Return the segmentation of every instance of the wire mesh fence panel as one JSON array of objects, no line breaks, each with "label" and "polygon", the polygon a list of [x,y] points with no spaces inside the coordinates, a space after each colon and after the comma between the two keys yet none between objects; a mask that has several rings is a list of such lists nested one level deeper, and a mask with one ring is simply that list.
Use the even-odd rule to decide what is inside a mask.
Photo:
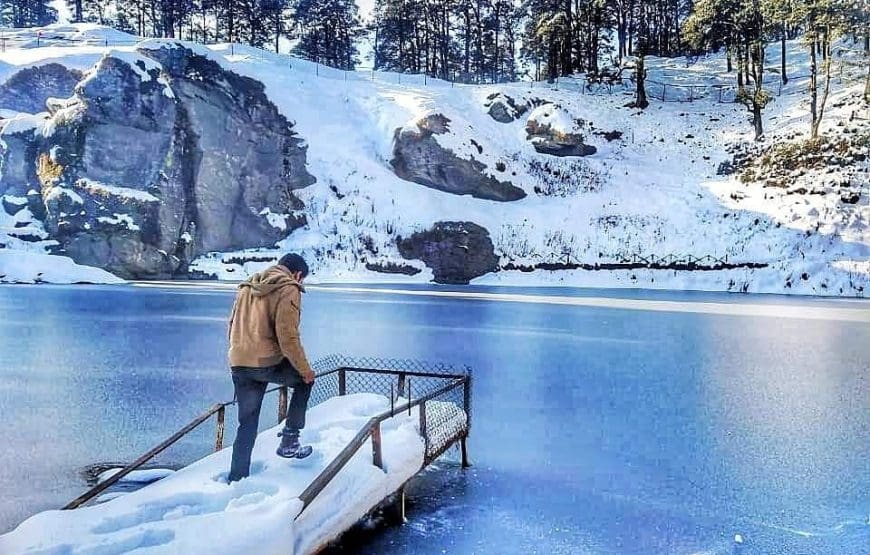
[{"label": "wire mesh fence panel", "polygon": [[316,378],[309,400],[309,406],[314,406],[323,402],[330,398],[339,395],[339,377],[337,373],[330,373]]},{"label": "wire mesh fence panel", "polygon": [[331,355],[314,362],[313,367],[319,376],[312,394],[312,404],[320,403],[335,395],[362,393],[373,393],[387,397],[391,403],[391,411],[398,411],[412,404],[421,403],[411,409],[411,413],[417,413],[420,421],[420,432],[425,444],[425,459],[427,463],[437,457],[458,440],[468,434],[470,423],[470,368],[460,368],[444,363],[434,363],[410,359],[397,359],[366,357],[355,358],[338,355]]},{"label": "wire mesh fence panel", "polygon": [[436,458],[459,439],[468,434],[470,407],[465,405],[466,397],[464,390],[465,384],[464,381],[424,402],[421,409],[423,413],[420,418],[421,428],[420,432],[424,439],[425,449],[425,459],[427,463]]}]

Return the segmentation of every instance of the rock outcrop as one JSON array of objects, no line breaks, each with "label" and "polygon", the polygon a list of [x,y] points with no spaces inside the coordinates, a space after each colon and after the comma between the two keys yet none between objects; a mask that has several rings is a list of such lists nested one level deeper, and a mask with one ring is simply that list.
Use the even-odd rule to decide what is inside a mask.
[{"label": "rock outcrop", "polygon": [[416,121],[413,126],[397,129],[394,137],[392,166],[396,175],[400,178],[439,190],[459,195],[470,195],[477,198],[499,201],[512,201],[524,198],[527,194],[521,189],[508,182],[504,182],[484,173],[486,166],[478,160],[461,158],[452,151],[441,146],[434,136],[448,133],[450,120],[441,114],[430,114]]},{"label": "rock outcrop", "polygon": [[46,101],[51,97],[66,98],[72,94],[75,86],[82,78],[81,72],[74,69],[69,69],[57,62],[21,69],[0,85],[0,108],[19,112],[34,113],[46,111]]},{"label": "rock outcrop", "polygon": [[407,238],[399,239],[397,243],[401,256],[407,259],[419,259],[432,269],[435,282],[446,284],[468,284],[470,280],[498,269],[498,258],[494,253],[494,247],[488,231],[483,227],[472,222],[461,222],[446,221],[438,222],[429,230],[415,233]]},{"label": "rock outcrop", "polygon": [[560,157],[571,156],[585,156],[593,154],[597,151],[595,147],[584,143],[584,137],[581,132],[582,122],[573,118],[564,109],[553,104],[546,104],[536,108],[529,116],[526,127],[527,137],[537,152]]},{"label": "rock outcrop", "polygon": [[306,146],[293,130],[293,126],[266,96],[262,83],[226,70],[206,52],[195,52],[177,43],[146,42],[133,53],[110,52],[77,84],[71,99],[49,101],[50,118],[27,129],[16,129],[1,136],[7,147],[2,154],[1,192],[41,191],[46,213],[46,230],[59,241],[62,251],[80,263],[102,267],[124,278],[159,278],[185,272],[188,262],[202,253],[273,245],[305,220],[290,213],[303,207],[292,191],[315,182],[306,169]]},{"label": "rock outcrop", "polygon": [[487,98],[487,103],[488,113],[492,118],[498,122],[507,124],[516,120],[526,112],[528,108],[523,104],[517,104],[512,97],[503,93],[494,93]]}]

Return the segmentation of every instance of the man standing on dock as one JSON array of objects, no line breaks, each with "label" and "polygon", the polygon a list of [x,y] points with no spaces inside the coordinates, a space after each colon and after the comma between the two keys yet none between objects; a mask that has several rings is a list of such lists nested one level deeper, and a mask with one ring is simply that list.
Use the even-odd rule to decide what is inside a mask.
[{"label": "man standing on dock", "polygon": [[280,435],[282,439],[276,454],[286,458],[304,458],[311,454],[311,446],[300,446],[299,434],[304,425],[308,401],[315,377],[301,343],[299,328],[303,282],[309,271],[306,261],[298,254],[286,254],[279,260],[278,264],[252,276],[239,286],[229,323],[229,360],[238,408],[239,426],[233,449],[229,483],[249,476],[251,455],[257,435],[259,416],[264,395],[268,384],[275,383],[293,388],[285,425]]}]

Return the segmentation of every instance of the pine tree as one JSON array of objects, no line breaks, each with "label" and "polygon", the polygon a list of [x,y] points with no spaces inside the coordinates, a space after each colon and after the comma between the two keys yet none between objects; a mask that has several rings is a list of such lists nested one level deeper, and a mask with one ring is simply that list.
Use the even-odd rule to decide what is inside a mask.
[{"label": "pine tree", "polygon": [[[774,1],[750,0],[700,0],[695,5],[692,13],[685,23],[683,36],[693,48],[704,50],[712,50],[724,46],[736,55],[738,71],[737,76],[738,93],[737,100],[747,106],[751,114],[756,141],[763,135],[762,111],[771,98],[770,94],[763,87],[766,38],[773,33],[767,24],[772,21],[776,23],[778,7]],[[752,88],[747,88],[751,80]]]},{"label": "pine tree", "polygon": [[57,13],[55,9],[50,6],[50,0],[4,0],[0,5],[0,22],[3,26],[22,27],[29,27],[42,26],[54,23],[57,19]]},{"label": "pine tree", "polygon": [[[791,22],[803,28],[804,32],[804,40],[810,55],[810,90],[811,139],[817,139],[830,89],[833,62],[832,57],[832,45],[839,37],[849,34],[866,33],[867,6],[855,6],[847,0],[794,0],[794,9],[791,13]],[[819,97],[819,79],[820,73],[818,59],[820,53],[822,57],[821,72],[824,77],[821,99]]]},{"label": "pine tree", "polygon": [[319,63],[346,70],[353,69],[358,62],[358,52],[356,42],[362,32],[357,6],[354,0],[299,0],[294,7],[292,18],[300,41],[294,49],[295,54]]}]

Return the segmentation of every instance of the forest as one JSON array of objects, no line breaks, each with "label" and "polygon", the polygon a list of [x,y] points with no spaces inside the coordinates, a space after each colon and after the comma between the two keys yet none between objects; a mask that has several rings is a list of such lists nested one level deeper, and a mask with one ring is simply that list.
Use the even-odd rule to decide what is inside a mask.
[{"label": "forest", "polygon": [[[416,73],[462,83],[497,83],[523,79],[548,80],[583,72],[587,81],[612,82],[623,79],[622,72],[628,68],[636,93],[634,107],[647,107],[645,56],[694,57],[724,49],[728,73],[733,72],[739,92],[736,99],[749,109],[757,137],[763,135],[762,112],[771,96],[765,85],[766,53],[771,42],[782,44],[777,77],[784,84],[788,82],[786,40],[802,38],[811,55],[810,105],[812,137],[817,135],[831,76],[834,43],[842,37],[866,59],[870,52],[870,8],[863,0],[375,0],[371,13],[363,17],[355,0],[67,0],[73,22],[95,22],[145,37],[178,38],[206,43],[235,42],[280,50],[283,43],[294,55],[339,69],[352,70],[360,63],[361,42],[368,41],[372,67],[376,70]],[[0,26],[24,27],[51,24],[58,15],[50,0],[6,0],[0,9]],[[870,64],[867,64],[865,97],[870,99]]]}]

